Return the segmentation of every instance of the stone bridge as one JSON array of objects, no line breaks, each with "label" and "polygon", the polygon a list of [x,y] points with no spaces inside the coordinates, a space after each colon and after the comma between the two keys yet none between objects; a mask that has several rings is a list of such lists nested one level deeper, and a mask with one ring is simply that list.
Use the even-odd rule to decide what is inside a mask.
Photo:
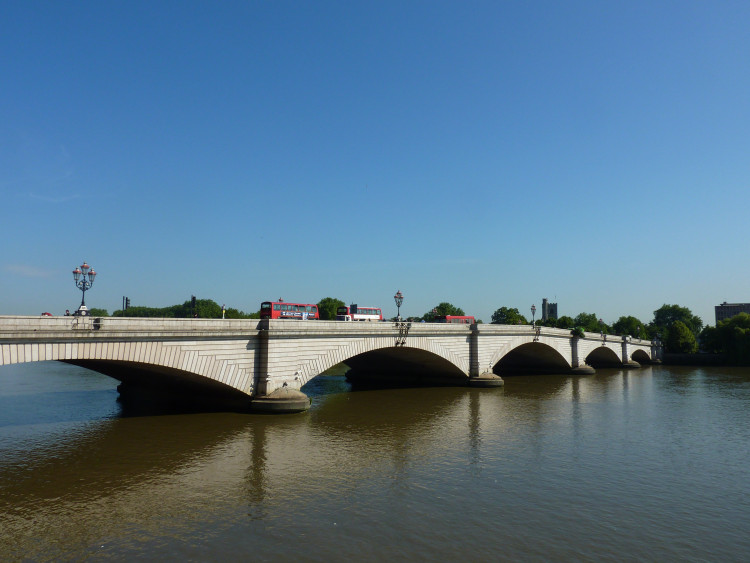
[{"label": "stone bridge", "polygon": [[305,383],[337,364],[344,363],[351,369],[347,375],[355,382],[386,381],[395,384],[445,384],[490,387],[503,385],[502,375],[522,373],[593,373],[595,367],[635,367],[658,360],[659,350],[650,341],[593,333],[574,338],[569,330],[521,325],[460,325],[429,323],[383,322],[379,323],[281,320],[166,319],[103,317],[40,317],[0,316],[0,365],[55,360],[85,367],[120,380],[120,393],[160,392],[175,396],[186,393],[241,408],[271,411],[305,410],[310,400],[299,390]]}]

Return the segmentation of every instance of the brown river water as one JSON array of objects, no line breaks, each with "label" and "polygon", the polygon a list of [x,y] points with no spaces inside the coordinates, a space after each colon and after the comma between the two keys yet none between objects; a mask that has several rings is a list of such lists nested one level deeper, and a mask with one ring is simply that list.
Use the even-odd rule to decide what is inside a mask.
[{"label": "brown river water", "polygon": [[750,369],[649,366],[636,371],[602,370],[591,376],[507,376],[504,389],[440,388],[351,390],[342,376],[317,377],[303,389],[314,400],[309,412],[292,415],[169,412],[155,406],[135,408],[120,404],[114,380],[84,369],[55,362],[0,367],[0,561],[102,560],[217,561],[750,561]]}]

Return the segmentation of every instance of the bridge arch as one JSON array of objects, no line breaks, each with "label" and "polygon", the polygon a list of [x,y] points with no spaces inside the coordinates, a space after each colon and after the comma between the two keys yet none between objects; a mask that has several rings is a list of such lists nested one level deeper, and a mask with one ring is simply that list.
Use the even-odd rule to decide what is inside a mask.
[{"label": "bridge arch", "polygon": [[652,359],[650,355],[646,351],[642,349],[636,349],[631,356],[632,360],[641,364],[647,364],[652,363]]},{"label": "bridge arch", "polygon": [[595,368],[600,367],[618,367],[622,366],[622,360],[614,350],[608,346],[598,346],[591,351],[586,358],[586,363]]},{"label": "bridge arch", "polygon": [[305,362],[302,357],[297,374],[301,386],[333,366],[343,363],[350,367],[352,372],[357,372],[363,377],[383,376],[390,372],[395,377],[407,378],[407,372],[423,381],[429,377],[436,379],[451,379],[454,383],[458,379],[469,379],[469,359],[468,354],[461,355],[444,341],[427,337],[409,338],[400,341],[392,336],[385,337],[358,339],[343,339],[335,341],[322,355]]},{"label": "bridge arch", "polygon": [[493,367],[493,372],[500,376],[516,374],[566,373],[570,371],[571,365],[567,359],[553,346],[547,343],[533,341],[524,343],[510,350],[499,358]]},{"label": "bridge arch", "polygon": [[438,355],[418,348],[408,347],[387,347],[360,354],[347,359],[344,363],[350,367],[350,371],[347,375],[350,381],[371,383],[380,382],[400,385],[405,384],[430,384],[449,383],[454,385],[461,381],[466,382],[468,376],[453,363]]},{"label": "bridge arch", "polygon": [[[234,398],[246,404],[253,387],[252,362],[248,362],[248,342],[246,338],[228,341],[212,341],[206,344],[196,341],[181,341],[170,340],[67,342],[32,342],[20,344],[2,345],[2,364],[56,361],[77,365],[116,379],[124,385],[117,389],[136,388],[179,397],[198,396],[210,400],[216,399],[225,403],[232,403]],[[221,348],[224,354],[216,354],[216,348]]]},{"label": "bridge arch", "polygon": [[169,365],[137,363],[114,360],[90,359],[67,359],[62,362],[86,368],[112,378],[120,382],[118,389],[121,398],[140,397],[145,394],[159,397],[173,402],[209,404],[213,403],[227,406],[248,407],[248,396],[235,388],[205,375],[183,370]]},{"label": "bridge arch", "polygon": [[636,367],[646,359],[658,361],[660,350],[654,343],[628,337],[587,333],[574,338],[568,330],[520,325],[455,325],[431,323],[346,323],[342,322],[226,319],[148,319],[97,317],[0,317],[0,365],[34,361],[59,360],[86,366],[124,381],[129,378],[161,384],[172,379],[237,390],[254,402],[271,404],[276,398],[280,404],[307,382],[336,364],[346,362],[361,371],[399,371],[406,365],[413,372],[438,375],[478,386],[489,385],[491,372],[534,371],[583,373],[589,366],[583,362]]}]

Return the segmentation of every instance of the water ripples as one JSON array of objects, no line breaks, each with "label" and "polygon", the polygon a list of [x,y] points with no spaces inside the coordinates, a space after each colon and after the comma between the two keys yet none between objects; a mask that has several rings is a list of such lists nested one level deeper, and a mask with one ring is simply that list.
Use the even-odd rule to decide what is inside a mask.
[{"label": "water ripples", "polygon": [[505,389],[485,390],[450,388],[351,391],[343,378],[314,379],[306,390],[314,399],[310,412],[280,417],[227,414],[172,414],[120,417],[100,380],[69,365],[53,377],[69,395],[57,406],[45,398],[48,372],[23,372],[27,391],[21,404],[10,399],[19,393],[12,373],[0,370],[0,401],[6,400],[0,432],[0,558],[7,559],[222,559],[337,561],[416,560],[741,561],[750,559],[750,373],[746,370],[707,371],[687,368],[653,368],[628,372],[609,371],[590,377],[508,377]]}]

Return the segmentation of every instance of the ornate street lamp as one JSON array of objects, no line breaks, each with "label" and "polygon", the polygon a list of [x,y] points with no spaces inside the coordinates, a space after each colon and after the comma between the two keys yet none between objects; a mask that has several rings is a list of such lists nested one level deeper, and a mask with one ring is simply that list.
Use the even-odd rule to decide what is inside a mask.
[{"label": "ornate street lamp", "polygon": [[397,306],[397,317],[399,321],[401,320],[400,313],[400,308],[403,302],[403,295],[401,291],[400,290],[395,294],[394,299]]},{"label": "ornate street lamp", "polygon": [[82,301],[80,306],[76,313],[78,315],[88,315],[88,310],[85,304],[85,292],[92,287],[97,273],[84,260],[84,263],[73,271],[74,283],[82,292]]},{"label": "ornate street lamp", "polygon": [[532,326],[535,326],[535,323],[534,318],[536,309],[535,305],[532,304],[531,308],[532,318]]}]

